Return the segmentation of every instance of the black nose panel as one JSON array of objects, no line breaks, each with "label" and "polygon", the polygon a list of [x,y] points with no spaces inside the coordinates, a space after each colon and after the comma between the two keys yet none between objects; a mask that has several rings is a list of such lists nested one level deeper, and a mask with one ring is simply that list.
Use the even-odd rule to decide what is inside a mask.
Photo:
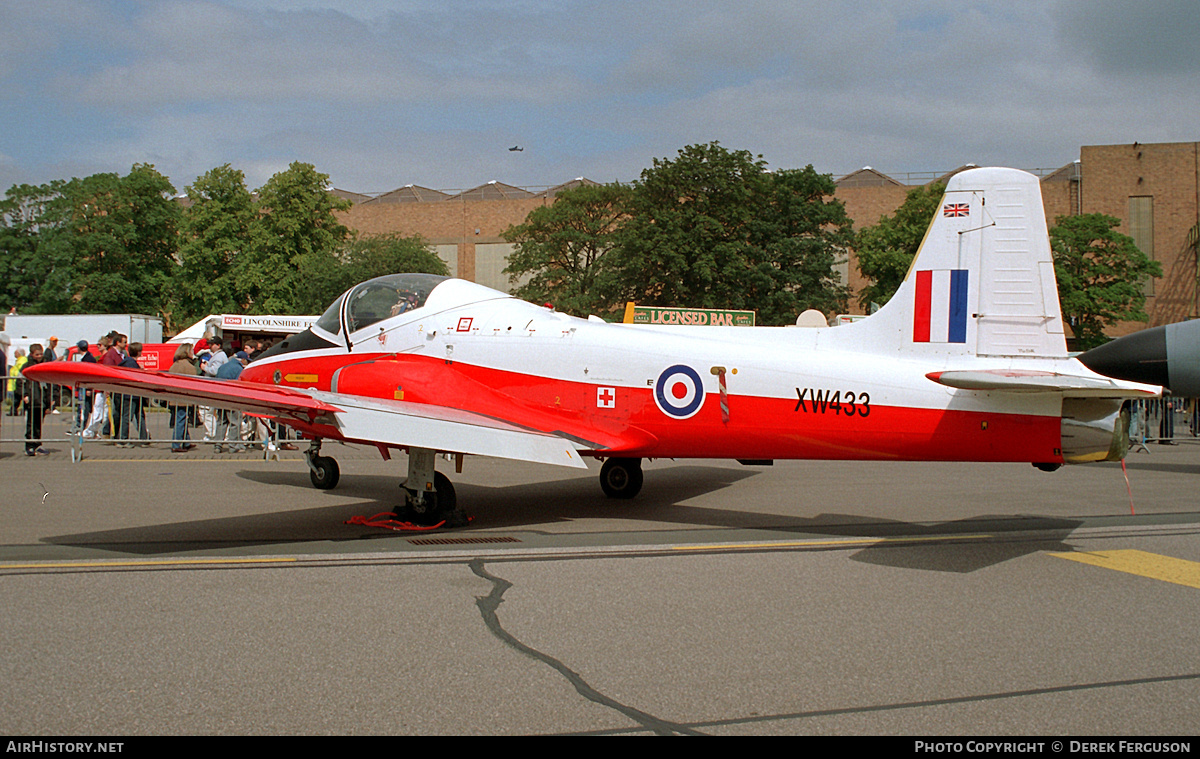
[{"label": "black nose panel", "polygon": [[1169,386],[1169,374],[1166,327],[1156,327],[1117,339],[1081,354],[1078,358],[1087,367],[1100,374],[1118,379]]}]

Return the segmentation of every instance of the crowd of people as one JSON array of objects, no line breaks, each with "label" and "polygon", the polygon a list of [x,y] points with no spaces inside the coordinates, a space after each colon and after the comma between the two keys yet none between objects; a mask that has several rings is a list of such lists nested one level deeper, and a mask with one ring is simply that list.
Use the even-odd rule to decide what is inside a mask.
[{"label": "crowd of people", "polygon": [[[142,343],[130,343],[126,335],[113,331],[92,345],[82,339],[69,351],[59,351],[57,338],[51,337],[45,346],[38,343],[13,351],[10,366],[10,338],[0,332],[0,377],[9,377],[0,383],[0,403],[10,396],[9,416],[25,415],[25,454],[30,457],[49,453],[42,445],[42,424],[47,413],[59,414],[58,406],[70,400],[71,389],[25,379],[21,372],[30,365],[58,360],[94,362],[109,366],[141,369]],[[182,454],[194,449],[190,428],[204,426],[203,442],[212,442],[215,452],[240,452],[252,445],[271,449],[276,446],[273,424],[226,409],[168,404],[172,434],[171,451]],[[79,389],[74,406],[71,432],[89,439],[108,438],[120,447],[149,446],[150,434],[146,422],[147,400],[142,397]],[[220,336],[178,345],[169,373],[228,380],[237,379],[243,368],[267,347],[259,339],[225,346]],[[294,451],[292,443],[284,442],[279,447]]]},{"label": "crowd of people", "polygon": [[[215,452],[241,452],[251,445],[261,446],[269,450],[275,447],[275,432],[271,424],[256,417],[245,416],[241,412],[200,406],[181,406],[169,405],[172,431],[172,452],[184,453],[196,447],[190,440],[189,427],[203,425],[205,429],[203,441],[213,443]],[[200,340],[193,344],[180,344],[168,373],[205,376],[220,380],[233,380],[239,377],[243,368],[264,350],[264,343],[256,340],[247,342],[244,346],[229,345],[232,355],[227,353],[220,336]],[[278,447],[294,451],[294,444],[284,442]]]}]

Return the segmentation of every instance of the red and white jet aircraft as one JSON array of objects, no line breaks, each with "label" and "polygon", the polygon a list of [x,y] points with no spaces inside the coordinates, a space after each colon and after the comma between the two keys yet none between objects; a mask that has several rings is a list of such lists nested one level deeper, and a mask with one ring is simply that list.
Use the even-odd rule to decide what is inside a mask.
[{"label": "red and white jet aircraft", "polygon": [[1128,445],[1126,399],[1159,395],[1161,387],[1103,377],[1068,356],[1038,179],[1025,171],[984,167],[955,174],[901,289],[878,313],[856,323],[832,328],[665,327],[612,324],[565,315],[469,282],[421,274],[389,275],[358,284],[337,300],[311,329],[280,343],[246,368],[239,381],[221,381],[89,364],[54,362],[27,370],[32,379],[249,411],[291,426],[312,440],[307,454],[313,485],[331,489],[339,478],[337,463],[319,452],[324,439],[377,446],[386,460],[393,448],[408,451],[408,506],[435,517],[459,516],[450,479],[435,471],[435,454],[473,454],[585,468],[584,457],[602,459],[601,486],[610,497],[630,498],[641,489],[643,458],[729,458],[755,464],[777,459],[860,459],[1030,462],[1047,470],[1066,463],[1122,459]]}]

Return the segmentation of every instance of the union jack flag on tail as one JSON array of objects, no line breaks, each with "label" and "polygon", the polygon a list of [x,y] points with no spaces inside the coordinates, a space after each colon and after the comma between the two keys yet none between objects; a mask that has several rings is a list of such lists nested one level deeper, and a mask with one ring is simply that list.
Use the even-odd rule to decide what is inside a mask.
[{"label": "union jack flag on tail", "polygon": [[969,204],[963,203],[953,203],[944,205],[943,212],[944,217],[964,217],[969,216]]}]

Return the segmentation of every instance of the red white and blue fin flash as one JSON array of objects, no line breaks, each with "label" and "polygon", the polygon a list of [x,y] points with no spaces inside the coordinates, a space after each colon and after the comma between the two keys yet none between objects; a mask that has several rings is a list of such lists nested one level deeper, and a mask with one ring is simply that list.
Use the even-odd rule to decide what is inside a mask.
[{"label": "red white and blue fin flash", "polygon": [[969,273],[966,269],[948,270],[922,270],[916,272],[913,332],[913,343],[966,343],[967,301]]}]

